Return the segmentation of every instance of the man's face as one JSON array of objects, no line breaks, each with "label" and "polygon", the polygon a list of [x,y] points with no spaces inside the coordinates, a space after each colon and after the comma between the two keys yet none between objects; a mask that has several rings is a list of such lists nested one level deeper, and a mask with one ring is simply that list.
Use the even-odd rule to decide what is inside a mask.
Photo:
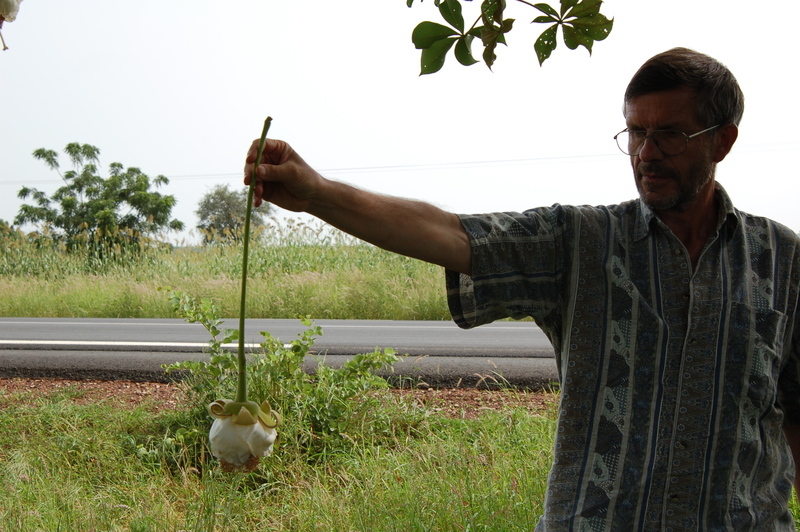
[{"label": "man's face", "polygon": [[[638,155],[630,156],[637,188],[642,199],[654,211],[673,210],[679,212],[687,211],[695,205],[698,197],[713,198],[713,179],[715,168],[711,147],[713,131],[691,139],[685,152],[670,156],[663,154],[652,139],[647,139]],[[650,131],[668,129],[680,131],[690,135],[706,128],[697,118],[694,95],[690,88],[682,88],[673,90],[647,94],[634,98],[626,104],[626,122],[628,129]]]}]

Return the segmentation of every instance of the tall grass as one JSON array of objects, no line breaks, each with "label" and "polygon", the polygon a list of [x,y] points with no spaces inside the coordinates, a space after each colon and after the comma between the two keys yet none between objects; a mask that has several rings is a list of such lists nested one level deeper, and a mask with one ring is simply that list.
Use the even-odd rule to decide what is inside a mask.
[{"label": "tall grass", "polygon": [[[0,241],[0,316],[61,317],[119,317],[164,318],[173,316],[170,305],[158,288],[163,287],[191,291],[195,296],[213,298],[225,317],[237,317],[241,266],[241,247],[237,244],[196,247],[140,246],[134,252],[119,245],[107,249],[89,245],[82,249],[68,250],[55,239],[40,235],[33,239],[5,235]],[[295,318],[300,315],[338,319],[409,319],[448,320],[441,268],[387,252],[355,240],[320,223],[308,225],[289,220],[271,224],[261,230],[251,247],[248,286],[248,318]]]}]

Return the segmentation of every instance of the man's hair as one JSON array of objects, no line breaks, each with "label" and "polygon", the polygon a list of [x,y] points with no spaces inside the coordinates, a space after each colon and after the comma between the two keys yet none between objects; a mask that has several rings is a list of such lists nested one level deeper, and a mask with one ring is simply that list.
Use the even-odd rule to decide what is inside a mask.
[{"label": "man's hair", "polygon": [[697,116],[706,127],[731,123],[738,125],[742,117],[744,108],[744,96],[735,78],[728,68],[710,56],[685,48],[674,48],[657,55],[645,62],[632,78],[626,89],[624,102],[626,106],[632,99],[642,95],[686,87],[693,88],[697,97]]}]

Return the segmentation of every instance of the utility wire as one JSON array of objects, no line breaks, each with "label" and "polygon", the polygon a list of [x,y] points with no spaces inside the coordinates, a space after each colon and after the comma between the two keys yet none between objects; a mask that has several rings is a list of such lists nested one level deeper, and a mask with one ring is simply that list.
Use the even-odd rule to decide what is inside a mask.
[{"label": "utility wire", "polygon": [[[611,153],[592,155],[578,155],[494,160],[442,163],[396,165],[332,168],[318,170],[321,174],[334,175],[371,172],[385,172],[462,169],[498,166],[515,166],[581,160],[618,159],[625,156],[616,153]],[[742,146],[737,149],[737,153],[752,153],[796,150],[800,148],[799,144],[794,142],[763,145],[752,145]],[[209,174],[182,174],[165,176],[171,181],[224,179],[242,177],[242,173],[211,173]],[[14,185],[51,184],[56,180],[16,180],[0,182],[0,186],[5,185]]]}]

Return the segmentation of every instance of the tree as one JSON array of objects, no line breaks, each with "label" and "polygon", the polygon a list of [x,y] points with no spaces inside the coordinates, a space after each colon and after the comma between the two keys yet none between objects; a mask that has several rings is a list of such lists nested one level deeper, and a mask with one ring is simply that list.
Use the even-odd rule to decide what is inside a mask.
[{"label": "tree", "polygon": [[121,163],[113,162],[109,168],[109,177],[103,178],[98,173],[100,149],[89,144],[70,143],[64,149],[75,169],[61,173],[57,152],[41,148],[34,151],[32,155],[57,172],[65,183],[50,196],[34,188],[22,187],[17,196],[22,199],[33,199],[34,205],[22,204],[14,222],[19,225],[28,223],[45,225],[71,248],[89,241],[113,244],[121,241],[138,244],[143,237],[154,237],[158,232],[184,229],[184,223],[170,217],[177,200],[171,195],[163,195],[150,189],[168,184],[168,179],[161,174],[152,180],[138,168],[132,167],[125,169]]},{"label": "tree", "polygon": [[[218,243],[231,243],[238,242],[243,235],[244,220],[246,209],[248,192],[246,187],[235,191],[230,189],[228,184],[216,186],[202,197],[195,212],[200,222],[197,227],[203,235],[203,244]],[[262,206],[261,212],[253,210],[251,214],[251,225],[254,229],[266,225],[263,216],[266,212]]]},{"label": "tree", "polygon": [[[480,12],[470,28],[466,30],[461,2],[470,0],[434,0],[441,16],[448,25],[425,21],[417,25],[412,34],[412,40],[416,48],[421,50],[421,75],[437,72],[442,68],[449,50],[454,47],[454,54],[460,65],[469,66],[478,62],[472,55],[471,46],[475,37],[479,38],[484,48],[482,56],[484,63],[491,69],[496,59],[495,51],[498,44],[506,44],[505,35],[512,30],[515,18],[504,18],[507,0],[483,0],[480,5]],[[565,44],[571,51],[582,45],[591,53],[594,42],[605,39],[612,30],[613,22],[599,12],[603,0],[560,0],[560,11],[545,3],[532,3],[526,0],[516,0],[516,2],[533,8],[540,13],[531,22],[551,25],[537,39],[534,46],[540,66],[548,59],[557,46],[557,31],[560,26]],[[406,0],[407,6],[411,7],[414,0]]]},{"label": "tree", "polygon": [[21,234],[19,230],[10,225],[4,220],[0,218],[0,244],[7,242],[21,239]]}]

